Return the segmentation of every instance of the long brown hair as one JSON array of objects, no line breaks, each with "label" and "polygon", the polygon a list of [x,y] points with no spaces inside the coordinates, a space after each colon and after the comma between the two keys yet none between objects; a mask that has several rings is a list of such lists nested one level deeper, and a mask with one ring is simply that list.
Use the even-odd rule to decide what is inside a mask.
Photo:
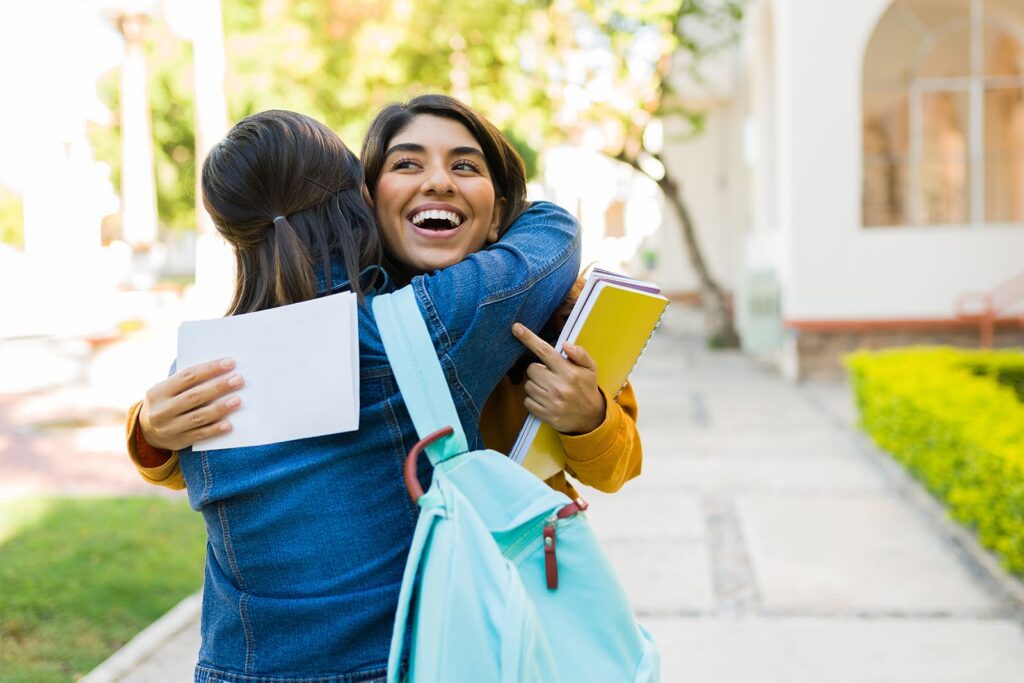
[{"label": "long brown hair", "polygon": [[380,177],[390,141],[419,115],[429,115],[453,120],[464,125],[481,146],[494,185],[496,201],[506,200],[498,232],[502,235],[526,207],[526,169],[522,158],[503,134],[490,122],[461,101],[446,95],[426,94],[414,98],[405,103],[394,103],[383,108],[374,119],[363,142],[361,154],[368,190],[375,197],[377,183]]},{"label": "long brown hair", "polygon": [[244,118],[209,152],[202,169],[203,202],[220,234],[234,247],[237,266],[235,291],[228,315],[246,313],[311,299],[319,293],[318,270],[330,290],[334,266],[343,268],[352,290],[364,302],[360,273],[365,267],[381,263],[381,244],[373,214],[362,197],[363,175],[359,161],[332,130],[310,117],[289,111],[269,110]]}]

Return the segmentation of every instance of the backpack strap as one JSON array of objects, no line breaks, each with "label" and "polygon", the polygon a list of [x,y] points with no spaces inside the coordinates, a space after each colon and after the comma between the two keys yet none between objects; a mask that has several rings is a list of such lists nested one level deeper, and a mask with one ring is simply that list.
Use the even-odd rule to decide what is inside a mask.
[{"label": "backpack strap", "polygon": [[430,461],[434,465],[453,456],[467,451],[467,441],[442,368],[417,302],[412,284],[393,293],[378,295],[372,299],[372,308],[389,362],[418,435],[422,438],[444,427],[452,426],[453,432],[449,437],[430,443],[426,448]]}]

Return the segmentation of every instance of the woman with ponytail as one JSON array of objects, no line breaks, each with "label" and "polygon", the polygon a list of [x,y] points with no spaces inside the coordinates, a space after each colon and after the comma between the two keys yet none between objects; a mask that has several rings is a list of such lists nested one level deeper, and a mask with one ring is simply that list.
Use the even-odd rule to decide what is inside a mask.
[{"label": "woman with ponytail", "polygon": [[[418,509],[405,492],[401,463],[418,438],[397,389],[368,301],[394,287],[381,266],[381,241],[358,160],[328,128],[305,116],[272,110],[243,119],[209,154],[202,172],[203,199],[218,229],[234,249],[239,272],[229,315],[258,311],[348,289],[359,295],[360,430],[263,446],[194,452],[188,445],[223,429],[221,416],[238,405],[238,396],[220,400],[220,387],[239,387],[240,379],[221,361],[182,370],[154,387],[129,417],[129,443],[179,451],[169,468],[179,469],[193,508],[202,513],[208,531],[201,646],[195,681],[239,683],[349,683],[384,680],[394,612]],[[538,330],[563,299],[579,269],[579,228],[574,218],[556,206],[542,202],[522,207],[522,182],[496,182],[519,159],[503,137],[482,141],[462,123],[465,139],[458,149],[472,163],[458,166],[456,179],[440,170],[420,179],[411,202],[420,207],[443,203],[457,224],[444,234],[479,249],[504,225],[510,225],[496,244],[410,280],[455,401],[470,448],[482,448],[478,409],[523,351],[510,329],[517,322]],[[429,463],[422,458],[420,479],[429,484]],[[509,214],[511,205],[523,208],[520,215]]]},{"label": "woman with ponytail", "polygon": [[[204,205],[224,239],[235,248],[237,280],[229,315],[252,312],[314,298],[320,288],[317,274],[330,273],[337,265],[353,283],[357,273],[380,263],[381,246],[371,211],[365,202],[362,168],[358,159],[330,129],[308,117],[287,111],[268,111],[253,115],[238,124],[207,156],[202,174]],[[362,301],[362,292],[357,282],[353,289]]]},{"label": "woman with ponytail", "polygon": [[[361,156],[369,194],[364,198],[375,206],[384,245],[384,260],[388,273],[399,286],[414,277],[457,263],[503,234],[525,207],[525,169],[516,152],[492,124],[457,99],[442,95],[422,95],[405,103],[388,105],[375,117],[364,141]],[[567,459],[565,472],[555,473],[546,483],[574,499],[579,496],[566,475],[601,491],[614,492],[641,472],[642,447],[637,425],[638,405],[629,381],[616,397],[608,397],[597,384],[596,365],[581,346],[567,346],[565,359],[551,349],[582,287],[580,278],[538,335],[523,327],[513,327],[513,333],[528,350],[490,395],[481,410],[479,423],[486,447],[505,453],[510,450],[528,411],[557,430]],[[458,183],[473,182],[472,161],[461,154],[466,137],[481,148],[490,177],[487,188],[505,208],[490,237],[474,231],[440,240],[433,234],[426,239],[411,233],[401,206],[393,210],[407,195],[406,179],[415,191],[423,173],[432,173],[437,162],[425,163],[426,141],[460,153],[440,161]],[[180,393],[194,387],[170,380],[151,391],[150,408],[176,404],[184,415],[167,410],[148,422],[149,429],[163,431],[164,442],[178,449],[221,429],[230,429],[229,414],[241,404],[228,395],[237,389],[226,378],[232,368],[208,364],[190,370],[203,404],[183,403],[178,395],[168,394],[167,383]],[[153,449],[135,428],[127,446],[142,477],[151,483],[176,489],[185,487],[173,449]],[[426,121],[428,133],[440,123],[449,125],[431,137],[418,131]]]}]

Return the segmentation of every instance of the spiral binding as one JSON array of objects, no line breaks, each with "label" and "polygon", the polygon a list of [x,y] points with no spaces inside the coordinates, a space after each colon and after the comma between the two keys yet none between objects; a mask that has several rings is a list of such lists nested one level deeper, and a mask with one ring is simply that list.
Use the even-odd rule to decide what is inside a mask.
[{"label": "spiral binding", "polygon": [[612,400],[616,400],[621,393],[632,374],[637,364],[646,351],[651,341],[657,332],[671,303],[670,301],[666,301],[666,304],[645,343],[626,376],[626,379],[615,394]]}]

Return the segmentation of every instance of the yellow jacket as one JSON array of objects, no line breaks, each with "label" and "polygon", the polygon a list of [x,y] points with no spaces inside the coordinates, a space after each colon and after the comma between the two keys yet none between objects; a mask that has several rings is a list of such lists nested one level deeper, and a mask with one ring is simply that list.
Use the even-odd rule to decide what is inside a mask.
[{"label": "yellow jacket", "polygon": [[[632,386],[628,382],[615,400],[606,399],[606,414],[602,424],[587,434],[573,436],[560,434],[567,461],[566,471],[581,483],[602,491],[613,492],[641,472],[642,449],[636,423],[638,408]],[[482,411],[480,425],[485,446],[506,454],[513,444],[527,413],[524,404],[525,392],[523,386],[514,384],[505,376],[491,395]],[[185,489],[177,453],[151,447],[143,438],[138,423],[141,401],[130,408],[127,420],[127,449],[139,473],[147,482],[173,489]],[[547,484],[574,499],[579,496],[566,477],[564,471],[546,480]]]}]

